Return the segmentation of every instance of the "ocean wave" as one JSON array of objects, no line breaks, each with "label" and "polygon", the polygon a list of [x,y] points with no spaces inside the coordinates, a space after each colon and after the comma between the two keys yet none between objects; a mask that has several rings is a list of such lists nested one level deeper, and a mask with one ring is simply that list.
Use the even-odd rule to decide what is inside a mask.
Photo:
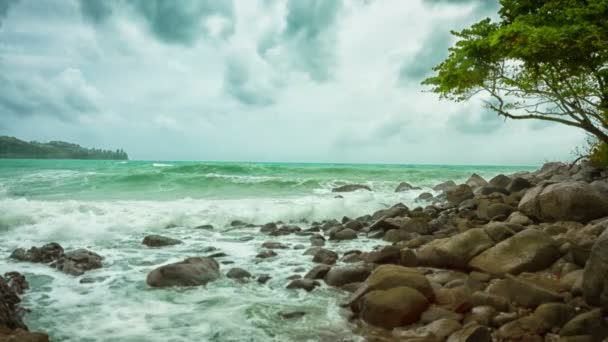
[{"label": "ocean wave", "polygon": [[171,164],[157,163],[153,163],[152,166],[155,167],[172,167],[175,165]]}]

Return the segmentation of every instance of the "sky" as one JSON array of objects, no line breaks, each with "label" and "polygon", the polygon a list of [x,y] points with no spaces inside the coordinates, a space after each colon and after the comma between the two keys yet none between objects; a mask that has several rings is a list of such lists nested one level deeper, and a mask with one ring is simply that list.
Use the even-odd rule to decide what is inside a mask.
[{"label": "sky", "polygon": [[572,160],[574,148],[584,142],[584,135],[574,128],[532,121],[505,121],[485,108],[480,98],[462,104],[441,100],[420,84],[447,55],[448,49],[455,41],[449,31],[462,29],[486,17],[495,18],[499,5],[492,0],[191,0],[0,0],[0,134],[36,141],[63,140],[89,147],[125,149],[132,159],[161,160],[195,160],[510,165],[537,165],[550,160]]}]

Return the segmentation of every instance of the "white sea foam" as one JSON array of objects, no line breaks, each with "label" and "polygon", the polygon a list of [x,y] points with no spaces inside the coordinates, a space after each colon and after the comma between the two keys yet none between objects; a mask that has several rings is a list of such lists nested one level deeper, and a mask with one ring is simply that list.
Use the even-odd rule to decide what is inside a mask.
[{"label": "white sea foam", "polygon": [[175,166],[173,164],[157,163],[153,163],[152,166],[155,167],[171,167]]}]

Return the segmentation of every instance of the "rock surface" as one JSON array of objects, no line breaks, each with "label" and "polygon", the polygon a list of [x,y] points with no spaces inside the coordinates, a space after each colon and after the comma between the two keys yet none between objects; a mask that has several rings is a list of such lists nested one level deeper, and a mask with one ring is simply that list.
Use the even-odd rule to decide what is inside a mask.
[{"label": "rock surface", "polygon": [[183,243],[182,242],[182,241],[175,239],[159,235],[148,235],[143,239],[142,244],[143,244],[149,247],[160,247],[174,245]]},{"label": "rock surface", "polygon": [[191,286],[198,286],[203,285],[220,278],[219,265],[214,259],[209,258],[191,257],[179,262],[166,265],[157,268],[150,272],[147,277],[147,285],[154,287]]}]

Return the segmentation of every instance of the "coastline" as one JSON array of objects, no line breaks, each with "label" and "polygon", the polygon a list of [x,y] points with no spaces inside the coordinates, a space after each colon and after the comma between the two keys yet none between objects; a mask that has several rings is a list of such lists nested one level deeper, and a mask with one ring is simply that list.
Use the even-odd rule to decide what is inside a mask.
[{"label": "coastline", "polygon": [[[604,255],[595,244],[605,244],[606,234],[599,237],[608,223],[607,172],[582,163],[572,168],[562,163],[550,163],[535,171],[495,177],[488,181],[474,175],[461,185],[445,183],[435,189],[437,195],[419,200],[416,208],[397,203],[385,209],[339,220],[291,223],[271,222],[261,226],[246,222],[230,222],[231,229],[247,231],[264,242],[256,251],[256,262],[280,258],[289,250],[291,256],[312,260],[314,267],[294,272],[292,279],[273,279],[284,287],[313,296],[323,289],[339,289],[336,296],[349,302],[342,315],[353,315],[354,332],[368,340],[396,341],[410,338],[459,341],[499,339],[552,338],[587,334],[584,324],[598,324],[599,329],[587,337],[591,340],[605,337],[603,315],[594,308],[607,307],[601,296],[603,280],[587,269],[606,271]],[[203,258],[171,266],[177,275],[167,280],[156,273],[146,281],[150,287],[212,284],[216,281],[229,281],[235,287],[249,279],[248,284],[263,287],[264,274],[251,274],[237,264],[223,263],[222,250],[182,256]],[[104,267],[101,256],[74,249],[66,252],[54,245],[31,250],[25,249],[13,254],[14,266],[35,262],[51,265],[52,272],[65,272],[86,279],[86,272]],[[170,227],[161,236],[153,238],[153,252],[181,243],[165,239],[172,235]],[[335,248],[365,238],[371,241],[366,250],[352,251]],[[275,312],[282,320],[296,320],[308,316],[308,311]],[[8,328],[3,334],[24,334],[17,325],[0,322]],[[308,247],[288,241],[291,235],[310,240]],[[145,267],[150,274],[170,261],[158,262]],[[21,322],[18,308],[10,314],[11,319]],[[561,312],[560,317],[546,316],[548,312]],[[44,337],[36,335],[34,341],[45,341]],[[405,183],[403,191],[412,190]]]}]

